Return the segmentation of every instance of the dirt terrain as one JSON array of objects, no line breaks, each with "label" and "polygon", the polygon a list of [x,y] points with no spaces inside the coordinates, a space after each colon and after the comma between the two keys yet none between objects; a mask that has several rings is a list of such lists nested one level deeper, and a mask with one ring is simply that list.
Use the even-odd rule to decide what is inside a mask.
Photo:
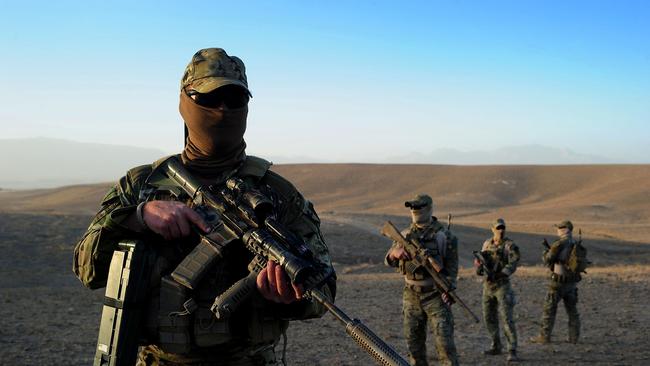
[{"label": "dirt terrain", "polygon": [[[315,202],[323,221],[322,228],[339,276],[337,304],[353,316],[361,319],[402,354],[406,354],[401,325],[401,291],[403,281],[398,274],[382,265],[383,256],[390,243],[378,234],[379,226],[388,219],[403,227],[408,223],[401,201],[417,192],[423,191],[432,193],[443,218],[449,210],[458,216],[451,225],[460,240],[461,267],[458,294],[480,318],[481,283],[471,268],[471,254],[489,234],[486,224],[496,216],[504,216],[509,224],[509,236],[520,245],[523,257],[513,283],[519,301],[515,309],[522,364],[539,365],[646,365],[650,363],[650,314],[646,305],[650,295],[650,237],[648,233],[650,168],[642,166],[582,167],[581,176],[563,185],[541,179],[548,174],[565,177],[569,167],[499,167],[496,173],[482,167],[422,167],[427,172],[413,182],[389,178],[403,168],[399,166],[309,166],[281,166],[276,169],[290,178]],[[0,365],[89,365],[93,358],[103,292],[84,289],[71,272],[72,248],[87,225],[107,185],[69,187],[53,190],[0,192],[0,317]],[[585,242],[594,265],[579,286],[579,305],[583,326],[583,336],[579,345],[565,344],[567,316],[560,305],[552,344],[545,346],[531,344],[526,340],[538,331],[547,278],[546,270],[540,266],[541,240],[554,238],[550,224],[566,217],[584,229]],[[287,357],[291,365],[373,365],[372,359],[356,346],[333,316],[327,314],[321,319],[293,323],[288,333]],[[484,357],[481,350],[488,345],[483,324],[474,324],[459,307],[454,306],[456,343],[462,364],[505,364],[505,356]],[[485,184],[463,182],[456,187],[439,176],[435,168],[467,170],[467,176]],[[518,179],[517,197],[510,199],[508,194],[487,189],[492,178]],[[581,210],[590,201],[608,208],[601,215]],[[468,193],[466,201],[457,202],[448,197],[455,190]],[[366,174],[375,174],[377,182],[369,185],[367,180]],[[435,354],[430,346],[431,363],[435,365]],[[602,172],[610,170],[618,171],[612,177]],[[455,172],[460,182],[465,172]],[[598,185],[590,180],[599,177]]]}]

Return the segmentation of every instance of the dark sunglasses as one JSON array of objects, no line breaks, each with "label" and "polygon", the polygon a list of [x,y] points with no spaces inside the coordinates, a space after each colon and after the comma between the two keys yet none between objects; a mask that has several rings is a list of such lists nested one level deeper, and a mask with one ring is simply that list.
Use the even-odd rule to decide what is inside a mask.
[{"label": "dark sunglasses", "polygon": [[196,104],[208,108],[218,108],[224,105],[229,109],[236,109],[241,108],[247,105],[249,101],[249,95],[247,90],[241,87],[234,85],[228,85],[219,88],[209,93],[200,93],[192,89],[186,89],[185,91],[188,96],[193,99]]},{"label": "dark sunglasses", "polygon": [[427,206],[426,204],[422,204],[418,205],[410,205],[410,208],[413,210],[418,210],[423,208]]},{"label": "dark sunglasses", "polygon": [[495,228],[497,230],[505,230],[505,226],[500,225]]}]

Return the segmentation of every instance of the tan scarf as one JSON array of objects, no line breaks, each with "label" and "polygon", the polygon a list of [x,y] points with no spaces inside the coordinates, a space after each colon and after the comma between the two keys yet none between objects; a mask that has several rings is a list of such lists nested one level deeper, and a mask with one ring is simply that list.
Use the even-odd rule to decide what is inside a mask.
[{"label": "tan scarf", "polygon": [[188,131],[188,135],[182,155],[182,161],[189,169],[205,178],[212,179],[220,177],[226,173],[239,167],[246,158],[245,150],[246,146],[243,136],[246,129],[246,122],[248,110],[247,106],[238,109],[228,110],[204,107],[197,104],[183,92],[181,92],[179,109]]},{"label": "tan scarf", "polygon": [[420,228],[424,228],[429,225],[432,221],[433,207],[432,205],[428,205],[424,207],[417,210],[411,209],[411,214],[412,222],[416,227]]}]

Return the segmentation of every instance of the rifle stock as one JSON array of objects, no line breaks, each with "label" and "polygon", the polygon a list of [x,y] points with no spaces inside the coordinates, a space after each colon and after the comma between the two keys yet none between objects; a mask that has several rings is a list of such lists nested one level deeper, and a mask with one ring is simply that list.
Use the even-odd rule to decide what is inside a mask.
[{"label": "rifle stock", "polygon": [[391,239],[399,244],[408,254],[412,261],[426,269],[431,276],[440,292],[448,295],[454,302],[458,303],[473,320],[478,323],[479,319],[464,302],[457,296],[451,283],[440,273],[443,268],[435,259],[426,253],[426,249],[418,242],[414,240],[410,241],[403,237],[399,231],[392,222],[388,221],[382,226],[381,234]]}]

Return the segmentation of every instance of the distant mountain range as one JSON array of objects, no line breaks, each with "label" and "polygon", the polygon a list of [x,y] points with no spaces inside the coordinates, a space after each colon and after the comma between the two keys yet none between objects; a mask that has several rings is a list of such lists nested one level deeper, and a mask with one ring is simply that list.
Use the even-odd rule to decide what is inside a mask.
[{"label": "distant mountain range", "polygon": [[623,163],[605,157],[578,153],[569,149],[562,149],[539,145],[524,145],[497,148],[489,150],[462,151],[454,149],[438,149],[428,153],[412,153],[407,155],[391,157],[382,162],[386,163],[444,164],[461,165],[555,165],[578,164],[600,164]]},{"label": "distant mountain range", "polygon": [[[129,168],[143,164],[148,164],[169,153],[156,149],[127,146],[76,142],[68,140],[44,138],[29,138],[27,139],[0,139],[0,189],[23,189],[48,188],[76,184],[111,182],[122,176]],[[383,158],[365,159],[353,156],[346,161],[331,161],[305,156],[261,156],[278,164],[363,162],[372,163],[414,164],[489,165],[548,165],[626,163],[599,156],[581,154],[567,149],[560,149],[537,145],[495,148],[494,150],[465,152],[452,149],[440,149],[427,153],[411,153],[406,155]]]}]

